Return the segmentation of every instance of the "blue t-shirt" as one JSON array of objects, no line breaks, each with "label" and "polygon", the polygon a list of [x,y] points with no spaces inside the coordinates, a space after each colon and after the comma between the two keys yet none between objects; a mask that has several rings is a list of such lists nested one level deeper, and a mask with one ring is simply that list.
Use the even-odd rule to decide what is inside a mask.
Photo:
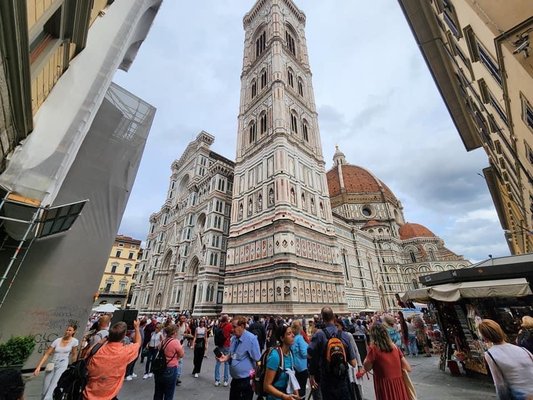
[{"label": "blue t-shirt", "polygon": [[[267,369],[277,371],[280,366],[280,361],[279,352],[274,348],[270,353],[267,359]],[[273,386],[285,394],[288,383],[288,376],[285,372],[281,372],[277,380],[273,382]],[[284,369],[293,369],[293,364],[292,353],[290,351],[288,355],[283,355],[284,359]],[[271,394],[267,395],[267,400],[274,400],[279,398],[269,395]]]}]

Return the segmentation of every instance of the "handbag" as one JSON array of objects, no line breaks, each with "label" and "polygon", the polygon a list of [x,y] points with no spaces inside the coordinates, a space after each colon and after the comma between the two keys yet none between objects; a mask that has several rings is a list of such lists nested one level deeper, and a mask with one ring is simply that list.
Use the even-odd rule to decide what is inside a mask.
[{"label": "handbag", "polygon": [[44,372],[53,372],[55,367],[55,364],[52,362],[48,362],[50,363],[47,363],[44,370],[46,371]]},{"label": "handbag", "polygon": [[408,372],[406,370],[402,369],[402,375],[403,381],[405,385],[408,396],[410,400],[416,400],[417,398],[416,391]]}]

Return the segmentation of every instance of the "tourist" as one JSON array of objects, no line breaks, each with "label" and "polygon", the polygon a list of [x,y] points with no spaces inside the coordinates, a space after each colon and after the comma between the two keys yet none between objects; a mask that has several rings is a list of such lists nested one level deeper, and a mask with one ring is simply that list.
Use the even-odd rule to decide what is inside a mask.
[{"label": "tourist", "polygon": [[157,324],[154,331],[151,334],[147,344],[146,343],[145,349],[147,349],[147,360],[145,366],[145,373],[143,376],[143,380],[148,378],[153,377],[153,373],[150,372],[151,365],[158,351],[160,344],[163,339],[163,335],[162,331],[163,325],[161,324]]},{"label": "tourist", "polygon": [[154,378],[155,388],[153,399],[156,400],[173,400],[176,385],[179,360],[183,358],[184,355],[184,351],[180,341],[176,339],[177,333],[177,325],[171,324],[164,328],[165,339],[159,344],[159,350],[163,349],[166,359],[166,367],[164,371],[156,373]]},{"label": "tourist", "polygon": [[17,370],[13,369],[0,369],[0,400],[23,400],[24,396],[25,384],[22,378],[21,372]]},{"label": "tourist", "polygon": [[300,320],[295,320],[292,324],[291,328],[294,335],[294,342],[291,347],[291,349],[294,359],[294,364],[295,374],[300,387],[299,392],[300,397],[305,398],[306,392],[306,387],[308,378],[307,359],[307,354],[308,344],[305,340],[302,334],[303,330]]},{"label": "tourist", "polygon": [[53,355],[52,362],[47,364],[45,368],[45,374],[42,395],[42,400],[52,400],[54,391],[61,376],[67,368],[69,364],[77,359],[78,351],[78,340],[74,336],[78,327],[74,324],[69,324],[66,329],[63,337],[55,339],[46,351],[39,362],[34,371],[34,375],[38,376],[43,365],[51,355]]},{"label": "tourist", "polygon": [[[218,327],[215,329],[221,329],[223,337],[221,343],[216,343],[217,336],[215,333],[215,344],[224,355],[229,354],[230,342],[231,334],[233,329],[227,314],[221,316]],[[221,363],[225,364],[224,365],[223,377],[224,379],[224,386],[227,387],[229,379],[229,363],[222,362],[217,357],[216,361],[214,374],[215,382],[215,386],[220,386],[220,369]]]},{"label": "tourist", "polygon": [[533,353],[533,317],[529,316],[523,316],[522,321],[521,328],[516,339],[516,344],[527,349],[531,353]]},{"label": "tourist", "polygon": [[411,372],[411,367],[398,347],[392,341],[384,325],[375,324],[370,328],[371,344],[363,364],[366,371],[374,370],[374,387],[376,399],[383,400],[409,400],[407,389],[404,383],[402,369],[407,372]]},{"label": "tourist", "polygon": [[195,378],[198,378],[201,371],[202,364],[203,360],[208,348],[208,333],[205,320],[201,319],[198,326],[195,331],[193,342],[194,355],[193,360],[193,373]]},{"label": "tourist", "polygon": [[484,341],[492,344],[492,346],[485,354],[485,359],[490,369],[496,389],[497,397],[502,400],[507,399],[525,400],[530,399],[533,395],[533,356],[527,349],[507,343],[505,334],[498,323],[489,319],[484,319],[478,326],[479,331]]}]

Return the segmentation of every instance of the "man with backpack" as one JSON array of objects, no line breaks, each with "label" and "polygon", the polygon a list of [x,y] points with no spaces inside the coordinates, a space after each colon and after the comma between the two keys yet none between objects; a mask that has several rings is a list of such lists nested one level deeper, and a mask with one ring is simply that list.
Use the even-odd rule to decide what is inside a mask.
[{"label": "man with backpack", "polygon": [[133,323],[135,331],[135,340],[133,344],[125,345],[122,342],[126,334],[127,326],[125,322],[117,322],[109,329],[109,333],[107,341],[90,359],[87,365],[88,379],[83,395],[84,400],[114,399],[119,392],[123,383],[127,365],[132,361],[137,358],[142,340],[139,329],[140,322],[136,319]]},{"label": "man with backpack", "polygon": [[326,306],[322,308],[321,313],[324,327],[315,333],[308,348],[308,363],[309,379],[312,390],[320,393],[323,400],[351,400],[349,377],[349,364],[357,368],[356,354],[349,337],[349,333],[339,331],[334,323],[334,315],[331,307]]},{"label": "man with backpack", "polygon": [[256,336],[258,340],[259,346],[262,353],[263,350],[265,345],[266,339],[266,330],[264,324],[259,321],[259,315],[254,315],[253,317],[253,321],[250,325],[248,329],[248,330]]},{"label": "man with backpack", "polygon": [[[227,314],[221,316],[218,326],[214,326],[214,343],[223,354],[228,354],[230,346],[230,341],[232,330],[232,325],[229,321],[229,318]],[[227,388],[229,379],[229,366],[227,362],[221,362],[217,357],[214,371],[215,379],[215,386],[220,386],[220,367],[222,363],[224,364],[224,370],[223,375],[224,381],[223,385]]]}]

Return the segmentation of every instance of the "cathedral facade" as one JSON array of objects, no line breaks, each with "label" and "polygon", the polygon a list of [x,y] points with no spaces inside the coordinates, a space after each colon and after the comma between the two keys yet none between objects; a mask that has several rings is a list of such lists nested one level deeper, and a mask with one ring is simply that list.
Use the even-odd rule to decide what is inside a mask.
[{"label": "cathedral facade", "polygon": [[194,310],[196,315],[217,315],[221,310],[226,254],[226,244],[229,228],[233,180],[234,163],[209,149],[215,138],[203,130],[187,147],[182,156],[172,163],[170,181],[166,199],[160,210],[150,216],[150,229],[146,241],[146,248],[138,269],[138,274],[132,297],[132,307],[147,312]]},{"label": "cathedral facade", "polygon": [[215,315],[221,311],[231,314],[276,314],[280,315],[315,314],[325,305],[330,305],[338,313],[397,309],[395,294],[416,286],[418,275],[466,266],[470,263],[446,249],[442,240],[422,225],[405,222],[401,203],[387,186],[366,169],[349,164],[338,149],[335,154],[333,168],[326,173],[316,111],[305,37],[305,14],[296,7],[292,0],[258,0],[244,19],[245,36],[236,157],[235,163],[211,151],[214,137],[202,131],[188,146],[181,158],[173,163],[168,195],[160,211],[151,216],[147,245],[132,299],[133,306],[142,312],[190,310],[194,316]]}]

